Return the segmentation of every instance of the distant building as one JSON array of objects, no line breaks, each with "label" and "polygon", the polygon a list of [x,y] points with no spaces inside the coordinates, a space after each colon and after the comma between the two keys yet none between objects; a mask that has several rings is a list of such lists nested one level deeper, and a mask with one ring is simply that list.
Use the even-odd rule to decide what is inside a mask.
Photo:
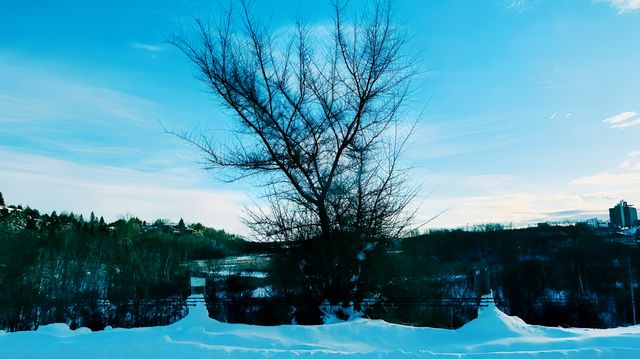
[{"label": "distant building", "polygon": [[625,201],[621,200],[615,207],[609,209],[610,219],[611,224],[618,227],[632,227],[636,225],[638,221],[637,214],[637,210],[633,207],[628,205]]},{"label": "distant building", "polygon": [[584,221],[585,224],[591,227],[596,228],[608,228],[609,226],[609,222],[596,218],[592,218]]}]

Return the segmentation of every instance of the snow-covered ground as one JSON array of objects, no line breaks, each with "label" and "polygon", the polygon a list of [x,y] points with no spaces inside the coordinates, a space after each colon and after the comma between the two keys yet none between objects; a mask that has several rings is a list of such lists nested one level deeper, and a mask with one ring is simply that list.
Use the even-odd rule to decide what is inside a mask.
[{"label": "snow-covered ground", "polygon": [[192,358],[319,358],[334,357],[359,358],[570,358],[640,358],[640,326],[602,330],[592,329],[564,329],[528,325],[518,318],[508,316],[493,306],[482,308],[479,317],[458,330],[419,328],[390,324],[383,321],[361,319],[350,322],[318,326],[301,326],[289,325],[270,327],[222,323],[208,318],[205,307],[201,304],[191,309],[187,317],[169,326],[131,329],[113,329],[97,332],[86,329],[71,330],[64,324],[45,325],[34,332],[0,333],[0,358]]}]

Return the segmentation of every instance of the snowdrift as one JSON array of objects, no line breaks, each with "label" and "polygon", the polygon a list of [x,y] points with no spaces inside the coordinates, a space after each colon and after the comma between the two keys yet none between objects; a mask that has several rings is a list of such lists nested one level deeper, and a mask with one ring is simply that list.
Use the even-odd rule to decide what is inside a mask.
[{"label": "snowdrift", "polygon": [[519,318],[506,315],[493,306],[482,308],[477,319],[457,330],[418,328],[392,324],[383,321],[361,319],[350,322],[318,326],[301,326],[289,325],[270,327],[223,323],[210,319],[204,306],[199,304],[182,320],[171,325],[162,327],[126,329],[109,329],[96,333],[85,328],[70,330],[66,324],[54,324],[43,326],[34,332],[0,333],[0,358],[170,358],[318,358],[335,357],[358,358],[616,358],[640,358],[640,326],[610,329],[565,329],[528,325]]}]

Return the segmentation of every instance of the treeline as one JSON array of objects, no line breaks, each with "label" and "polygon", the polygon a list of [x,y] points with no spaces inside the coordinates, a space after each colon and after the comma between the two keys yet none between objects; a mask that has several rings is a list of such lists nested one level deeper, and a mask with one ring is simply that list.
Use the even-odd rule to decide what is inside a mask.
[{"label": "treeline", "polygon": [[400,239],[389,239],[365,250],[349,236],[342,239],[339,254],[350,267],[320,266],[325,250],[320,242],[257,243],[200,225],[171,224],[160,220],[150,224],[136,218],[122,219],[110,224],[93,215],[88,219],[72,214],[41,214],[35,209],[0,205],[0,330],[29,330],[43,324],[58,322],[98,329],[106,326],[125,327],[168,324],[184,316],[190,274],[200,271],[207,276],[207,302],[211,317],[225,321],[269,325],[290,323],[319,324],[328,310],[316,287],[345,284],[323,282],[324,272],[340,272],[332,278],[354,284],[347,308],[367,317],[411,325],[456,328],[474,318],[476,311],[476,298],[481,294],[475,281],[479,271],[487,268],[499,308],[530,323],[554,326],[609,327],[635,324],[638,320],[638,269],[640,265],[640,249],[636,238],[622,235],[610,229],[592,228],[584,224],[507,230],[498,226],[477,227],[474,231],[446,230]]},{"label": "treeline", "polygon": [[[584,224],[564,226],[543,226],[532,228],[508,230],[498,226],[488,226],[471,231],[445,230],[404,239],[390,240],[385,245],[371,250],[356,272],[361,274],[356,296],[359,300],[352,309],[366,317],[419,326],[457,328],[476,316],[476,299],[481,294],[477,287],[478,272],[487,269],[499,309],[509,314],[519,316],[529,323],[552,326],[599,328],[632,325],[637,322],[633,311],[640,313],[638,301],[638,269],[640,265],[640,250],[636,238],[621,235],[610,229],[592,228]],[[323,298],[313,295],[313,289],[301,286],[308,265],[309,251],[314,252],[313,244],[287,245],[275,250],[273,244],[264,246],[270,253],[266,277],[235,276],[224,279],[210,277],[208,298],[210,313],[218,320],[264,324],[282,324],[286,323],[317,324],[323,321]],[[345,243],[342,254],[357,256]],[[343,276],[347,281],[352,269]]]},{"label": "treeline", "polygon": [[[552,326],[591,327],[611,327],[637,324],[634,315],[640,308],[636,299],[638,282],[637,271],[640,266],[640,248],[635,238],[621,235],[610,229],[594,228],[582,224],[567,226],[549,226],[512,230],[490,230],[482,232],[443,231],[403,240],[399,246],[402,259],[397,262],[398,274],[391,279],[394,284],[386,290],[400,296],[411,296],[430,287],[436,288],[435,293],[444,297],[474,295],[474,272],[487,267],[491,276],[491,287],[495,293],[498,306],[507,313],[518,316],[530,323]],[[461,315],[452,320],[459,325],[471,318]],[[402,313],[398,313],[402,321],[412,321],[411,317],[402,319]]]},{"label": "treeline", "polygon": [[189,269],[185,264],[193,261],[224,257],[242,251],[245,241],[238,237],[197,224],[186,226],[182,220],[176,226],[162,221],[149,224],[136,218],[121,219],[110,224],[92,214],[88,220],[72,213],[41,214],[35,209],[12,206],[6,207],[2,204],[0,208],[0,301],[0,330],[33,330],[39,325],[54,322],[66,322],[72,327],[84,326],[94,329],[100,329],[107,325],[124,327],[167,324],[178,319],[185,314],[184,300],[190,293],[188,281]]}]

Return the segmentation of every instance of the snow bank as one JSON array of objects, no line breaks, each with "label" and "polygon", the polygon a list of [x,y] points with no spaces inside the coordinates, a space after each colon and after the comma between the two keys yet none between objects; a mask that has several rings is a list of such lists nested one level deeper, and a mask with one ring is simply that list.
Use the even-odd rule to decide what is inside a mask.
[{"label": "snow bank", "polygon": [[257,357],[280,358],[317,358],[336,357],[359,358],[551,358],[640,358],[640,326],[600,330],[594,329],[564,329],[528,325],[518,318],[506,315],[492,305],[481,310],[477,319],[457,330],[419,328],[390,324],[383,321],[361,319],[350,322],[318,326],[301,326],[289,325],[270,327],[223,323],[210,319],[204,305],[193,306],[185,318],[171,325],[162,327],[126,329],[112,329],[96,332],[83,328],[73,331],[63,324],[54,324],[40,327],[36,332],[0,333],[0,358],[155,358],[253,358]]}]

